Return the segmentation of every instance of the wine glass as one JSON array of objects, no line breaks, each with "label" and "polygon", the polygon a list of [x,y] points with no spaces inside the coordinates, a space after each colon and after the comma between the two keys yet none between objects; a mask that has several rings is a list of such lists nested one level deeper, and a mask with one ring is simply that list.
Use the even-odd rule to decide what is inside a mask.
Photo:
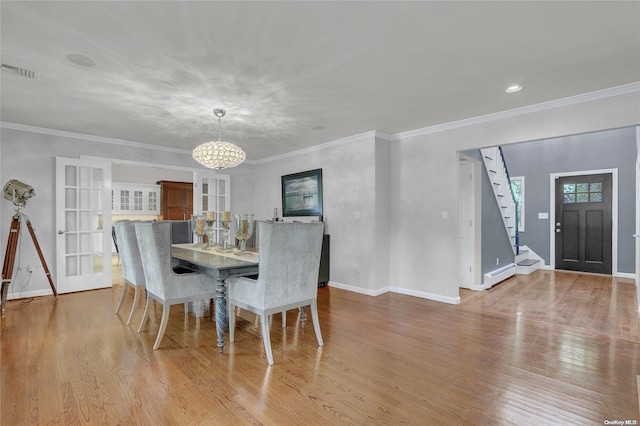
[{"label": "wine glass", "polygon": [[192,215],[192,227],[195,238],[194,237],[196,246],[203,246],[203,238],[205,234],[205,215]]},{"label": "wine glass", "polygon": [[211,249],[215,247],[215,228],[214,226],[216,221],[215,216],[215,211],[207,211],[205,214],[206,231],[207,239],[206,249]]},{"label": "wine glass", "polygon": [[220,222],[222,226],[222,230],[221,237],[222,247],[217,250],[224,252],[227,252],[231,250],[229,240],[230,233],[231,215],[231,211],[221,211],[220,214]]},{"label": "wine glass", "polygon": [[253,230],[254,214],[234,214],[235,220],[236,232],[235,236],[240,242],[240,255],[246,251],[246,240],[250,238],[252,235]]}]

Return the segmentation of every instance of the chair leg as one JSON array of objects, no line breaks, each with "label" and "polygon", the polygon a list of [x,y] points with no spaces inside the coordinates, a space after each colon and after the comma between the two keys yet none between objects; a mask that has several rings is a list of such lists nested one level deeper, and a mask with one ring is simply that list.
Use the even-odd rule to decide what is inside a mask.
[{"label": "chair leg", "polygon": [[264,345],[267,359],[269,365],[273,365],[273,358],[270,340],[269,321],[268,316],[262,312],[261,317],[261,321],[263,340]]},{"label": "chair leg", "polygon": [[129,317],[127,321],[127,325],[129,325],[132,321],[134,313],[137,308],[139,301],[140,296],[140,292],[138,287],[133,287],[134,291],[134,299]]},{"label": "chair leg", "polygon": [[170,309],[170,305],[164,303],[163,308],[163,313],[160,326],[156,340],[153,347],[153,350],[157,350],[164,335],[167,326]]},{"label": "chair leg", "polygon": [[118,305],[115,312],[117,314],[121,308],[126,297],[126,295],[129,285],[125,282],[123,286],[123,291]]},{"label": "chair leg", "polygon": [[286,311],[282,311],[281,314],[282,328],[286,328]]},{"label": "chair leg", "polygon": [[147,295],[144,312],[138,329],[137,332],[141,332],[146,321],[148,317],[150,301],[151,297]]},{"label": "chair leg", "polygon": [[323,346],[323,339],[321,334],[318,315],[317,306],[317,300],[315,299],[314,298],[311,304],[312,318],[314,329],[318,343],[319,346]]},{"label": "chair leg", "polygon": [[229,339],[230,343],[234,343],[235,314],[236,312],[235,306],[228,302],[227,302],[228,323],[229,331]]}]

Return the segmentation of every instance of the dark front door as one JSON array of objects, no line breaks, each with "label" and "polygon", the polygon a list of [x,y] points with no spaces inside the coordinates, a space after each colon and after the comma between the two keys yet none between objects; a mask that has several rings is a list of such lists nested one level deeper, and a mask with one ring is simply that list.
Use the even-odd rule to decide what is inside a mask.
[{"label": "dark front door", "polygon": [[556,206],[555,229],[555,268],[560,269],[597,273],[612,274],[612,174],[598,174],[596,175],[569,176],[556,179],[555,194]]}]

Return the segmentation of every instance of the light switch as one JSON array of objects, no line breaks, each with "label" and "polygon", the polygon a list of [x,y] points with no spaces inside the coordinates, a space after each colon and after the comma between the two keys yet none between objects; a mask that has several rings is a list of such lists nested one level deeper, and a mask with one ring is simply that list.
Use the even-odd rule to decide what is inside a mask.
[{"label": "light switch", "polygon": [[446,211],[442,211],[442,221],[447,221],[448,219],[448,212]]}]

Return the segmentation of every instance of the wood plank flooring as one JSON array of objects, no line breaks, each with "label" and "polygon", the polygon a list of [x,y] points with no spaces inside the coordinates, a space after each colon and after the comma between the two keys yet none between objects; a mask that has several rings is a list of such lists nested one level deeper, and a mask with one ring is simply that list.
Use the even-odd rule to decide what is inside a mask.
[{"label": "wood plank flooring", "polygon": [[235,344],[227,345],[224,355],[217,354],[212,312],[202,319],[184,315],[182,306],[174,306],[160,350],[151,350],[161,317],[161,305],[154,305],[143,333],[135,332],[143,310],[140,306],[131,326],[125,325],[133,297],[127,299],[119,316],[113,313],[122,290],[121,280],[111,289],[61,295],[56,302],[52,296],[10,301],[0,323],[0,425],[98,424],[111,425],[323,424],[580,425],[602,425],[607,420],[639,420],[638,376],[640,372],[639,321],[633,280],[565,272],[539,271],[531,275],[512,278],[485,292],[461,291],[462,304],[455,306],[397,294],[370,297],[332,288],[319,288],[319,312],[325,347],[318,348],[310,319],[303,326],[295,310],[288,313],[288,327],[282,330],[278,314],[271,327],[275,366],[267,367],[259,326],[250,320],[238,319]]}]

